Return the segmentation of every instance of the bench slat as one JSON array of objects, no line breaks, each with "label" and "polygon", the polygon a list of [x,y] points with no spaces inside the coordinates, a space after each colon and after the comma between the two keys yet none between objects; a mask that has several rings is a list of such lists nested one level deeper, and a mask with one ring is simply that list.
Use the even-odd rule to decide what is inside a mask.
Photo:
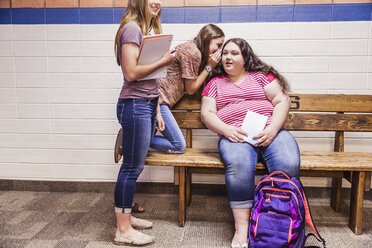
[{"label": "bench slat", "polygon": [[305,131],[335,131],[358,132],[368,132],[372,131],[372,115],[366,114],[361,115],[353,114],[319,114],[297,113],[290,113],[287,121],[285,125],[288,130]]},{"label": "bench slat", "polygon": [[[366,114],[361,115],[353,114],[326,114],[294,113],[290,113],[287,121],[285,125],[288,130],[305,131],[342,131],[359,132],[372,131],[372,115]],[[174,112],[173,114],[177,122],[181,128],[188,129],[206,129],[205,125],[201,122],[200,117],[200,112]]]},{"label": "bench slat", "polygon": [[[291,111],[321,112],[358,112],[363,113],[372,112],[372,95],[348,95],[336,94],[338,95],[330,94],[290,94],[291,102]],[[187,96],[182,98],[172,109],[179,110],[200,110],[201,102],[200,96],[195,95],[193,96]]]},{"label": "bench slat", "polygon": [[[358,165],[358,171],[371,171],[372,153],[342,152],[301,152],[301,170],[324,171],[352,171],[356,169],[352,166],[356,162]],[[195,167],[225,168],[221,160],[218,151],[207,149],[187,148],[185,154],[169,154],[157,152],[151,152],[146,160],[146,165],[178,166]],[[261,164],[257,164],[257,169],[262,169],[265,167]]]}]

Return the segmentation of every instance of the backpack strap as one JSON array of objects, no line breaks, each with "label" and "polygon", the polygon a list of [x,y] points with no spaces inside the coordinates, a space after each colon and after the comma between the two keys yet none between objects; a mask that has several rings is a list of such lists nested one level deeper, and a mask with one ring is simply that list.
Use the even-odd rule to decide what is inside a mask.
[{"label": "backpack strap", "polygon": [[[306,238],[310,236],[315,236],[318,241],[321,242],[322,242],[323,248],[326,248],[326,244],[325,240],[321,237],[314,223],[312,218],[310,209],[307,198],[306,197],[301,181],[297,180],[301,183],[304,199],[305,217],[306,221],[311,228],[315,234],[315,235],[311,233],[307,235],[306,234]],[[311,247],[310,245],[309,248]]]},{"label": "backpack strap", "polygon": [[268,175],[268,177],[272,177],[273,175],[277,175],[277,174],[285,176],[289,181],[290,179],[290,177],[284,172],[280,170],[275,170],[277,171],[274,171]]}]

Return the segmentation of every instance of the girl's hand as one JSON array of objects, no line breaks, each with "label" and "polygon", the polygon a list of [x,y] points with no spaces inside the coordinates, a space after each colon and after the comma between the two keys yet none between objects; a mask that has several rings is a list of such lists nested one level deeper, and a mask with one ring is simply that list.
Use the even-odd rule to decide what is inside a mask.
[{"label": "girl's hand", "polygon": [[170,50],[164,54],[162,58],[164,65],[165,66],[170,64],[173,60],[175,56],[175,54],[174,49],[172,49]]},{"label": "girl's hand", "polygon": [[230,141],[235,143],[240,142],[244,142],[244,136],[248,136],[248,134],[244,131],[242,129],[230,126],[224,131],[223,136],[230,140]]},{"label": "girl's hand", "polygon": [[254,137],[252,138],[254,139],[258,139],[256,143],[255,144],[260,147],[265,147],[269,145],[273,140],[276,136],[278,131],[272,130],[269,125],[260,133]]},{"label": "girl's hand", "polygon": [[161,132],[164,131],[165,127],[165,123],[161,114],[162,113],[157,112],[156,121],[157,122],[156,129],[157,130]]},{"label": "girl's hand", "polygon": [[220,49],[217,50],[217,51],[212,54],[210,54],[208,61],[208,63],[207,64],[211,66],[213,68],[217,65],[221,58],[221,54],[222,50]]}]

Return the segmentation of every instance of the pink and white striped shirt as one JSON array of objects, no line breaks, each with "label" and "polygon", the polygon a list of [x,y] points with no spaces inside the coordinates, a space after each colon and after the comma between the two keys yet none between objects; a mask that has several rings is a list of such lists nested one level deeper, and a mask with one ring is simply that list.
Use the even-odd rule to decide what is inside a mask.
[{"label": "pink and white striped shirt", "polygon": [[276,78],[271,74],[266,75],[261,72],[247,72],[245,80],[238,84],[233,83],[225,76],[213,78],[207,85],[203,91],[202,96],[212,97],[216,100],[217,110],[217,116],[225,123],[235,127],[240,128],[248,110],[267,116],[269,117],[266,126],[270,124],[274,107],[270,101],[268,100],[264,91],[264,86],[271,82]]}]

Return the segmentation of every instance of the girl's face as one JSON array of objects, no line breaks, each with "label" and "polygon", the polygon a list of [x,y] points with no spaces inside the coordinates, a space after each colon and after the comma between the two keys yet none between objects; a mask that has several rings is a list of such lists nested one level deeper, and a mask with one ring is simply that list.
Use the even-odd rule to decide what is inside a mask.
[{"label": "girl's face", "polygon": [[222,52],[222,64],[224,69],[227,74],[231,75],[235,75],[239,74],[242,70],[246,70],[244,68],[244,59],[241,53],[241,51],[238,45],[237,45],[233,42],[229,42],[224,48]]},{"label": "girl's face", "polygon": [[211,55],[212,54],[222,47],[222,46],[224,42],[224,37],[221,37],[213,39],[210,41],[209,51]]},{"label": "girl's face", "polygon": [[148,0],[148,1],[150,12],[152,16],[153,17],[154,17],[158,16],[159,12],[160,12],[161,8],[162,1],[160,0]]}]

